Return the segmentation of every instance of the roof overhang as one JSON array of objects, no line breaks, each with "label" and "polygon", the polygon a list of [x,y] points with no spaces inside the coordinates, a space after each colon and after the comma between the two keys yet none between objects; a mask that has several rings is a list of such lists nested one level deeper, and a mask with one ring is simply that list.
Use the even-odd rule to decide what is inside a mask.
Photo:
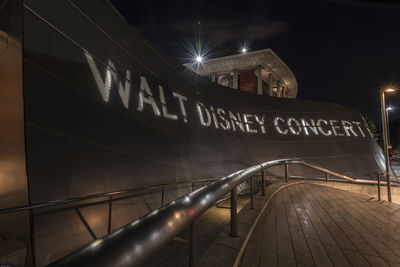
[{"label": "roof overhang", "polygon": [[187,67],[202,76],[208,76],[214,73],[225,73],[235,69],[248,69],[260,66],[263,70],[263,72],[272,72],[276,78],[280,79],[288,88],[287,97],[290,98],[296,98],[298,90],[297,80],[289,67],[270,49],[263,49],[265,50],[260,50],[243,54],[240,54],[204,60],[201,64],[194,63],[183,64]]}]

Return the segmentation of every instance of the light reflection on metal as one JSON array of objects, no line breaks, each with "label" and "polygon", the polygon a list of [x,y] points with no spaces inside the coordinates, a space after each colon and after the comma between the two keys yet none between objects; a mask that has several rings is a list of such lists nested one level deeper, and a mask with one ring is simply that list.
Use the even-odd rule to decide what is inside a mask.
[{"label": "light reflection on metal", "polygon": [[[139,266],[146,259],[189,226],[191,222],[214,204],[219,199],[231,191],[236,186],[252,176],[267,168],[288,163],[294,163],[301,162],[301,159],[287,159],[270,161],[241,170],[224,177],[183,197],[164,206],[151,214],[141,218],[141,223],[131,223],[121,228],[117,234],[115,232],[100,239],[104,245],[93,248],[91,244],[53,263],[49,266]],[[129,261],[126,255],[132,256]],[[186,200],[190,197],[190,201]]]},{"label": "light reflection on metal", "polygon": [[158,210],[154,210],[151,214],[150,212],[150,216],[156,215],[158,212]]},{"label": "light reflection on metal", "polygon": [[103,240],[96,240],[92,242],[90,246],[90,247],[94,249],[95,248],[100,245],[101,245],[102,241]]}]

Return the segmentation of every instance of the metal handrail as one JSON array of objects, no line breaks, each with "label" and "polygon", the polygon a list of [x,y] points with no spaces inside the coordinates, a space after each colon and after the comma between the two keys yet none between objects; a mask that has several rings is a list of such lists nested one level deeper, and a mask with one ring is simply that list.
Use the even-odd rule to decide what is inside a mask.
[{"label": "metal handrail", "polygon": [[[237,236],[236,214],[237,202],[236,198],[238,185],[261,172],[262,176],[263,192],[265,183],[264,170],[271,167],[281,165],[285,165],[285,182],[288,182],[288,164],[297,163],[321,172],[326,174],[326,182],[328,179],[329,175],[354,183],[383,184],[380,182],[379,173],[377,181],[352,178],[306,162],[302,159],[296,158],[294,159],[285,159],[269,161],[243,169],[219,179],[184,196],[123,227],[52,263],[48,266],[112,266],[116,265],[121,266],[136,266],[141,264],[154,253],[183,231],[190,226],[190,246],[193,251],[193,224],[194,220],[215,204],[220,198],[231,192],[231,236]],[[189,261],[190,265],[193,265],[193,259],[190,252]],[[253,188],[251,188],[251,196],[253,199]]]},{"label": "metal handrail", "polygon": [[[378,180],[377,180],[357,179],[349,177],[350,176],[343,175],[327,169],[309,163],[305,161],[303,161],[298,163],[308,167],[319,171],[339,178],[345,180],[355,183],[375,184],[379,184]],[[398,185],[400,185],[400,183],[395,181],[391,181],[391,183]],[[380,181],[380,184],[386,184],[386,181]],[[378,171],[377,173],[378,175],[383,174],[383,172]]]},{"label": "metal handrail", "polygon": [[231,191],[232,200],[236,201],[236,186],[245,181],[245,180],[270,167],[295,163],[302,162],[303,159],[291,159],[273,160],[246,168],[226,176],[214,182],[178,199],[163,207],[131,223],[96,241],[49,265],[52,266],[138,266],[154,253],[165,245],[176,236],[191,225],[192,222],[209,208],[213,206],[216,201]]},{"label": "metal handrail", "polygon": [[[124,190],[108,192],[98,194],[88,195],[80,197],[61,199],[43,202],[29,205],[25,205],[13,207],[2,209],[0,209],[0,214],[15,212],[19,211],[30,210],[47,207],[60,205],[73,203],[82,201],[87,200],[99,198],[114,196],[136,192],[146,190],[153,190],[159,188],[164,188],[169,186],[186,184],[189,185],[196,183],[200,183],[216,181],[218,178],[213,178],[209,179],[203,179],[191,181],[180,181],[173,183],[167,183],[154,185],[143,188],[128,189]],[[105,201],[100,201],[92,203],[94,205]],[[118,200],[117,198],[113,200]]]}]

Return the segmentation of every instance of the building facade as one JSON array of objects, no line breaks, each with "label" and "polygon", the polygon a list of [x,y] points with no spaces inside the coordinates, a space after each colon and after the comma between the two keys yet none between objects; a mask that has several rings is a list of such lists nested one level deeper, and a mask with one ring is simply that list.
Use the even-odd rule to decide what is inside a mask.
[{"label": "building facade", "polygon": [[184,65],[199,75],[210,77],[211,80],[221,85],[226,86],[243,91],[265,95],[284,98],[296,98],[298,89],[296,78],[288,66],[270,49],[255,51],[211,59],[207,59],[200,63],[189,63]]}]

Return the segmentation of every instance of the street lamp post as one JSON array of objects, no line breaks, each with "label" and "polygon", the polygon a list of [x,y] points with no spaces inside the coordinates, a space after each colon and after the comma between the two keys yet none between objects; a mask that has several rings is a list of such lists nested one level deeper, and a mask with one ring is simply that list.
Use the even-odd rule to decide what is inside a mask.
[{"label": "street lamp post", "polygon": [[387,186],[388,201],[390,202],[392,201],[391,194],[390,172],[389,163],[388,142],[388,137],[387,120],[386,109],[385,98],[385,94],[386,92],[391,93],[389,92],[394,92],[394,89],[388,88],[390,89],[380,90],[381,108],[383,132],[382,136],[383,136],[384,145],[385,163]]},{"label": "street lamp post", "polygon": [[393,108],[390,106],[386,108],[387,123],[388,139],[388,143],[389,147],[391,145],[390,130],[390,123],[389,114],[390,112]]}]

